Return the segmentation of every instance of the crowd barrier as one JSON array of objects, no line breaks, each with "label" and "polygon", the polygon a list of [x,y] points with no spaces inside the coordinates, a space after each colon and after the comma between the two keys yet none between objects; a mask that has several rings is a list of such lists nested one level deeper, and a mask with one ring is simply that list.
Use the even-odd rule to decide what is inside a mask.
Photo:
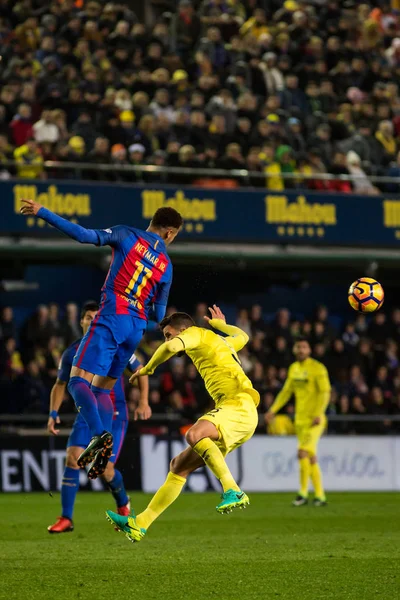
[{"label": "crowd barrier", "polygon": [[33,199],[66,218],[90,228],[107,228],[113,225],[124,223],[143,228],[157,209],[163,206],[172,206],[181,212],[185,220],[181,240],[196,241],[243,242],[365,246],[386,247],[397,246],[400,238],[400,198],[386,196],[365,196],[295,191],[274,192],[247,189],[225,190],[155,185],[109,184],[56,181],[35,182],[16,180],[0,182],[0,190],[2,198],[2,217],[0,221],[0,234],[55,236],[60,234],[43,221],[34,217],[24,217],[20,215],[21,200],[25,198]]},{"label": "crowd barrier", "polygon": [[[326,436],[320,442],[319,457],[327,491],[400,491],[400,436]],[[9,436],[2,438],[0,448],[0,491],[5,492],[55,491],[60,489],[65,455],[65,439],[38,435],[26,437]],[[293,491],[297,489],[298,481],[296,451],[296,439],[292,437],[272,437],[257,435],[228,457],[229,466],[242,488],[250,492]],[[128,489],[141,489],[146,492],[154,492],[165,480],[171,458],[187,446],[183,438],[166,436],[143,435],[139,437],[128,434],[119,461],[119,468],[122,472]],[[219,491],[219,484],[204,467],[190,476],[187,483],[187,491]],[[101,481],[90,481],[83,470],[81,476],[81,489],[96,490],[104,489]]]}]

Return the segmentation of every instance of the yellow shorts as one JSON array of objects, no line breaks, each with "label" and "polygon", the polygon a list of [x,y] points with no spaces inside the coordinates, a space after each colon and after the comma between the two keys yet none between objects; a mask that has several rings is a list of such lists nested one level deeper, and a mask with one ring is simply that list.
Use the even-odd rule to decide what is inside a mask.
[{"label": "yellow shorts", "polygon": [[295,432],[298,439],[298,449],[308,451],[312,456],[317,454],[317,446],[320,438],[324,432],[327,422],[326,417],[324,417],[319,425],[313,426],[312,427],[308,424],[295,424]]},{"label": "yellow shorts", "polygon": [[232,451],[250,439],[254,433],[258,423],[258,414],[257,409],[251,396],[245,393],[240,393],[234,399],[230,399],[225,402],[219,402],[217,407],[204,415],[198,420],[205,420],[209,421],[215,425],[219,433],[219,438],[216,444],[220,449],[224,456]]}]

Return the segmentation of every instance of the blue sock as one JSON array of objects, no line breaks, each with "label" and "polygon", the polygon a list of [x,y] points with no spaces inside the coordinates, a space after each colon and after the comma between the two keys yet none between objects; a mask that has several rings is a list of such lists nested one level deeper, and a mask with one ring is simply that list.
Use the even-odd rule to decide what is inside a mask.
[{"label": "blue sock", "polygon": [[114,478],[110,481],[106,483],[111,492],[116,502],[118,508],[126,505],[129,501],[124,485],[122,474],[115,468],[115,473]]},{"label": "blue sock", "polygon": [[102,420],[99,415],[96,398],[90,388],[90,383],[83,378],[75,376],[71,378],[68,384],[68,390],[73,398],[77,409],[83,416],[90,430],[92,436],[101,435],[104,430]]},{"label": "blue sock", "polygon": [[114,412],[114,407],[110,395],[111,390],[100,388],[92,385],[91,390],[93,394],[97,401],[97,407],[99,415],[103,425],[103,430],[111,432]]},{"label": "blue sock", "polygon": [[79,488],[79,469],[74,469],[66,466],[64,470],[61,488],[61,496],[62,512],[62,516],[66,518],[71,519],[73,514],[75,499]]}]

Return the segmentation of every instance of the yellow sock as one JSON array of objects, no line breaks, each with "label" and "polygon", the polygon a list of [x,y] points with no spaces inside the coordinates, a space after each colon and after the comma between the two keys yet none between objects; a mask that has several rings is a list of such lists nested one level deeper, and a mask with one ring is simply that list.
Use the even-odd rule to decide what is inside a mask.
[{"label": "yellow sock", "polygon": [[308,496],[308,490],[310,474],[310,462],[308,457],[299,459],[300,479],[300,485],[299,494],[307,499]]},{"label": "yellow sock", "polygon": [[176,500],[180,494],[186,482],[186,479],[171,472],[169,472],[164,483],[155,494],[146,509],[136,517],[136,522],[139,527],[146,529],[152,524],[154,520],[158,518],[162,512]]},{"label": "yellow sock", "polygon": [[323,480],[321,471],[320,467],[318,463],[310,464],[310,474],[315,493],[315,497],[322,500],[325,500],[325,495],[323,485]]},{"label": "yellow sock", "polygon": [[220,450],[214,442],[209,438],[202,438],[193,448],[194,451],[198,453],[212,472],[219,480],[223,488],[224,492],[230,489],[240,491],[240,489],[233,477]]}]

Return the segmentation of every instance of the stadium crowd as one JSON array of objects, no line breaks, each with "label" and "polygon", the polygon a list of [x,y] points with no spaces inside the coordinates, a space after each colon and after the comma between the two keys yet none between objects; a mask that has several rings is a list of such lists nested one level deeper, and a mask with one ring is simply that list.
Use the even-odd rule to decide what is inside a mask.
[{"label": "stadium crowd", "polygon": [[[158,182],[161,174],[98,170],[98,164],[167,166],[171,167],[244,169],[265,175],[248,179],[245,183],[277,190],[295,186],[375,195],[380,190],[370,181],[370,175],[400,176],[399,138],[400,134],[400,6],[398,0],[367,1],[309,0],[185,0],[155,4],[172,12],[156,9],[153,25],[146,27],[126,5],[95,0],[1,0],[0,5],[0,165],[2,177],[40,178],[53,177]],[[44,170],[43,160],[94,164],[92,169]],[[353,182],[302,180],[302,175],[315,176],[325,173],[359,176]],[[200,180],[197,175],[168,174],[168,181],[180,184]],[[399,191],[399,184],[385,184],[384,191]],[[7,166],[9,159],[17,162],[15,167]],[[285,173],[293,176],[283,182]]]},{"label": "stadium crowd", "polygon": [[[340,331],[333,327],[326,307],[320,306],[311,317],[299,320],[283,308],[270,321],[264,318],[261,306],[238,310],[236,324],[249,334],[251,342],[240,354],[243,367],[261,395],[260,422],[284,383],[289,365],[293,360],[291,349],[293,340],[300,335],[307,336],[313,348],[313,356],[327,366],[333,386],[328,413],[343,415],[388,415],[387,421],[358,423],[346,422],[333,423],[329,429],[341,433],[391,433],[400,431],[399,423],[390,421],[390,415],[400,414],[400,366],[399,355],[400,333],[400,309],[394,309],[389,317],[382,310],[367,321],[364,315],[358,315],[353,322],[347,323]],[[55,380],[62,350],[80,335],[78,307],[70,302],[62,312],[58,304],[40,305],[18,330],[15,326],[12,307],[5,307],[1,310],[0,327],[0,413],[16,414],[47,413],[49,406],[49,391]],[[194,367],[185,357],[173,359],[158,369],[150,379],[150,402],[154,413],[160,415],[173,413],[181,416],[181,423],[193,423],[194,416],[210,408],[210,399]],[[137,355],[144,363],[162,341],[160,332],[156,328],[146,334]],[[127,385],[127,397],[132,415],[138,400],[138,389]],[[206,304],[201,303],[196,307],[194,318],[197,324],[204,326],[203,316],[208,312]],[[70,398],[63,404],[62,413],[74,412],[73,402]],[[293,415],[293,404],[289,403],[284,412],[287,418]],[[154,428],[151,422],[147,427]]]}]

